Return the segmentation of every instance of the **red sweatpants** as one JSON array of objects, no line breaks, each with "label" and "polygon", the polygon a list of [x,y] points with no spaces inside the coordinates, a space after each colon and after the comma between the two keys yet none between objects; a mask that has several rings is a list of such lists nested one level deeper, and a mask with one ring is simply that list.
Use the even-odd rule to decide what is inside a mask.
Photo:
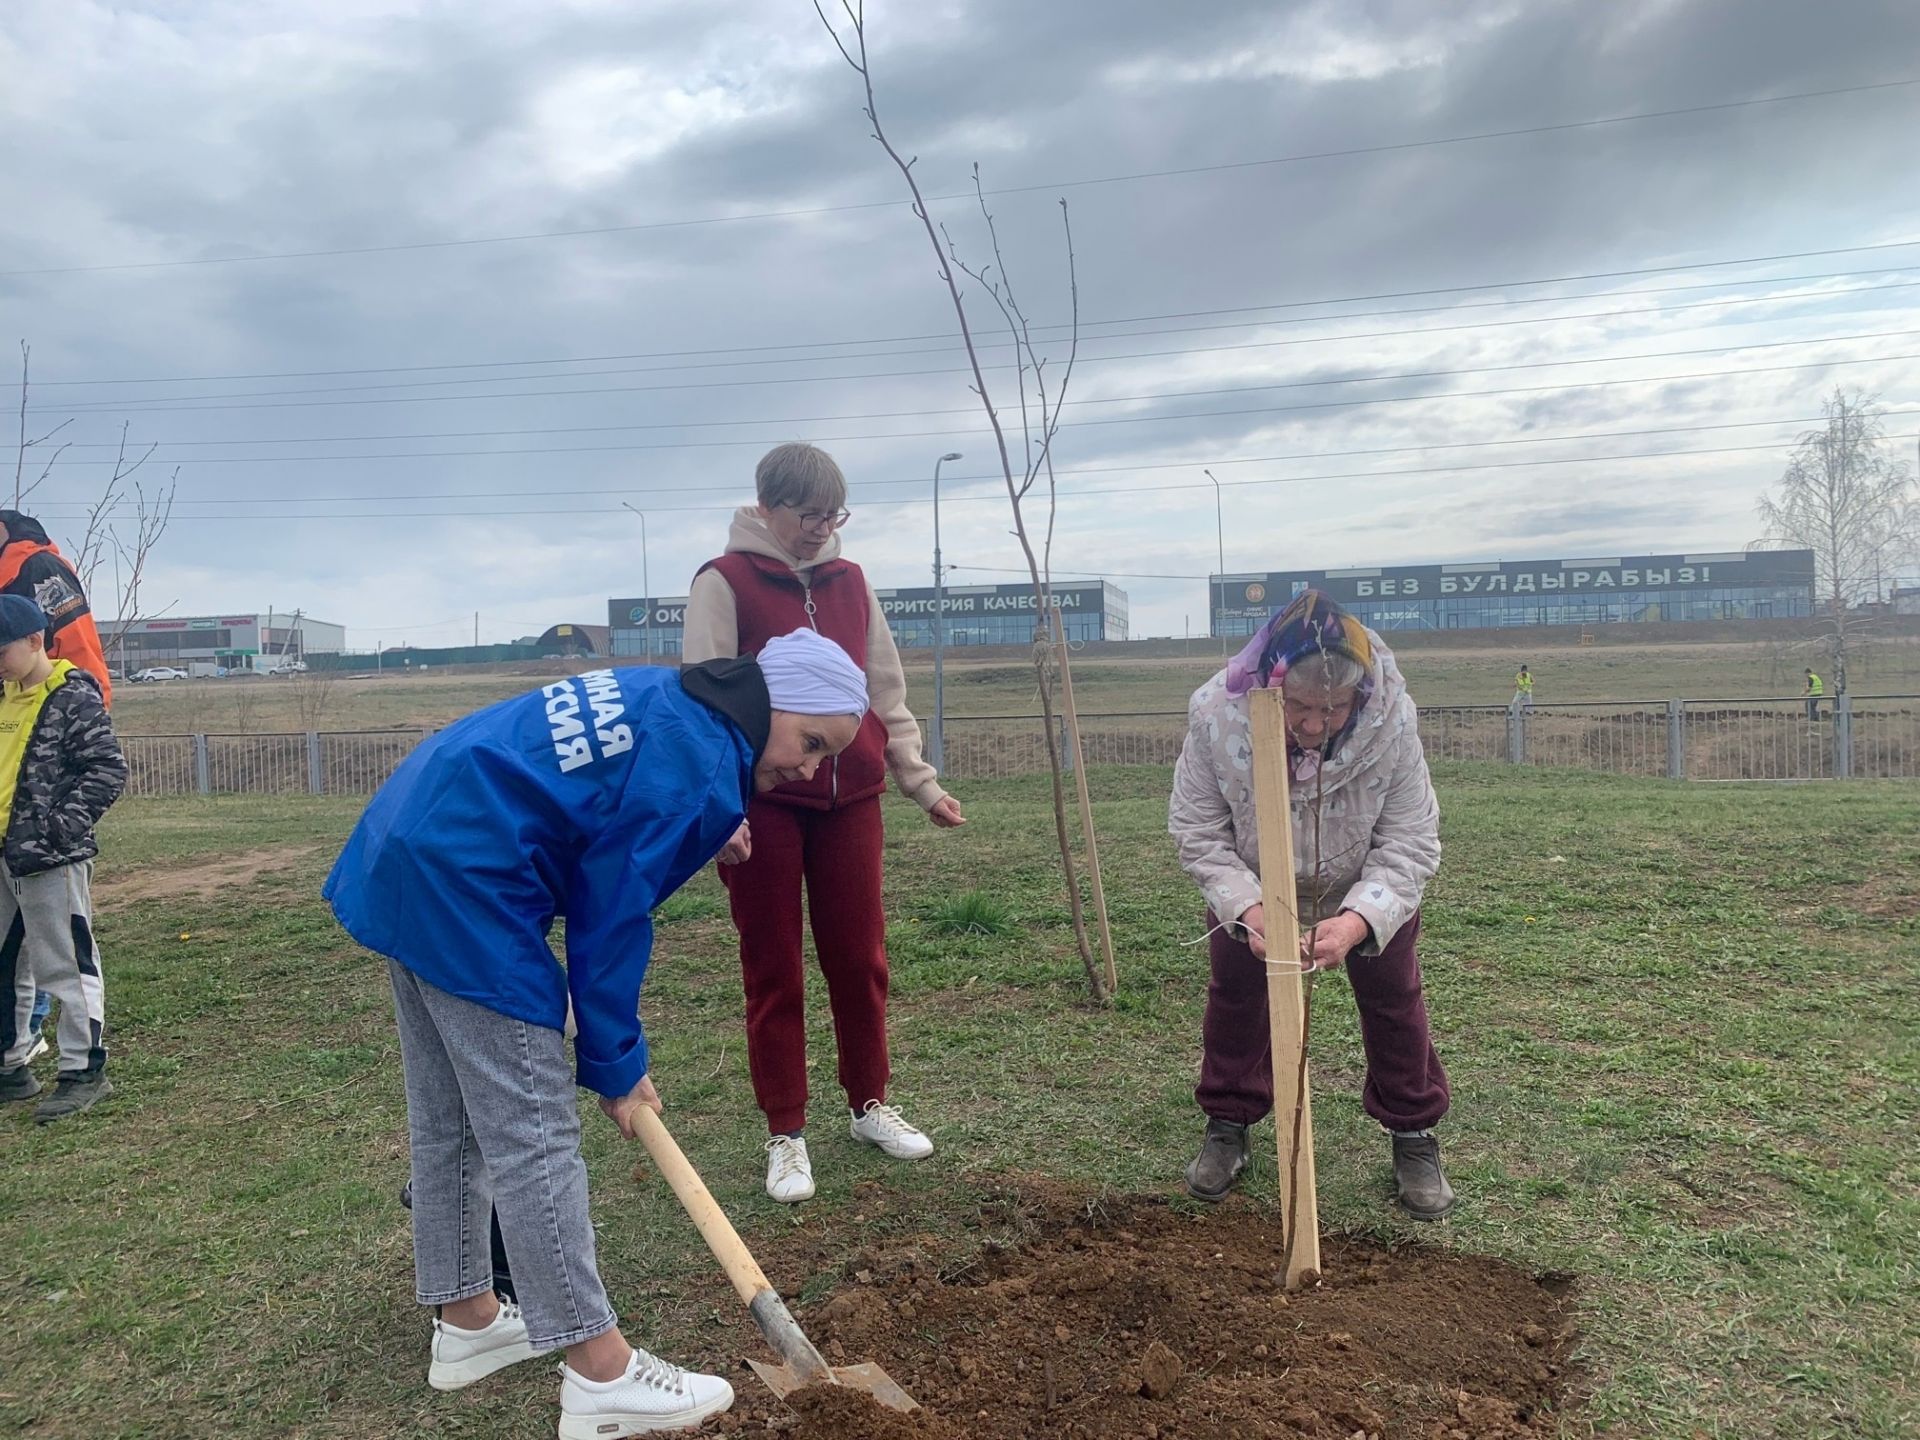
[{"label": "red sweatpants", "polygon": [[834,811],[813,811],[754,799],[750,804],[751,858],[739,866],[720,866],[739,935],[745,992],[749,1067],[756,1098],[774,1135],[804,1127],[807,1098],[801,889],[804,880],[815,948],[827,986],[838,1051],[838,1073],[850,1108],[859,1113],[870,1100],[884,1101],[890,1071],[886,1031],[888,964],[881,897],[883,824],[878,797]]}]

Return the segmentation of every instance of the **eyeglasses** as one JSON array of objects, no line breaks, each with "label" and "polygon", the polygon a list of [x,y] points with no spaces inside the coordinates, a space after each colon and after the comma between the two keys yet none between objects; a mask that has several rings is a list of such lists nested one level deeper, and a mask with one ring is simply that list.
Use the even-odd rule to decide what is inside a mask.
[{"label": "eyeglasses", "polygon": [[843,527],[850,520],[850,512],[844,508],[833,512],[795,511],[801,527],[805,530],[833,532]]}]

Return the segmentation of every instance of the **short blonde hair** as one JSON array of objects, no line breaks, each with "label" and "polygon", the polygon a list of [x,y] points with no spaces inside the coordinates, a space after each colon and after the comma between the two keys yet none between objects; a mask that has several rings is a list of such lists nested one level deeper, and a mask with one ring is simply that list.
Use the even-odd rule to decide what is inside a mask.
[{"label": "short blonde hair", "polygon": [[763,456],[756,467],[756,489],[759,503],[769,509],[784,507],[831,512],[843,508],[847,498],[847,487],[843,472],[831,455],[816,446],[803,442],[790,442],[776,447]]}]

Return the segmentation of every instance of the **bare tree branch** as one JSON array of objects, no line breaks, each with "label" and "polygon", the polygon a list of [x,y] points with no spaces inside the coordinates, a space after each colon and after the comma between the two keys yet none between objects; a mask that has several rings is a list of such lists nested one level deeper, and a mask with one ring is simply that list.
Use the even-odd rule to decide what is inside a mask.
[{"label": "bare tree branch", "polygon": [[[902,155],[890,139],[879,117],[864,26],[864,3],[840,0],[851,30],[845,39],[817,0],[813,0],[816,13],[845,60],[861,81],[871,134],[898,171],[910,194],[912,211],[925,234],[957,320],[968,361],[972,389],[979,398],[991,429],[1014,522],[1013,533],[1021,548],[1037,601],[1033,656],[1051,775],[1056,835],[1076,944],[1095,1003],[1110,1001],[1103,971],[1093,954],[1068,827],[1063,772],[1053,699],[1054,654],[1051,627],[1050,549],[1056,498],[1049,455],[1065,389],[1055,396],[1050,414],[1045,392],[1041,389],[1038,460],[1026,389],[1027,370],[1033,368],[1040,386],[1041,364],[1007,274],[976,169],[976,190],[993,245],[993,267],[968,268],[960,259],[955,245],[932,220],[914,171],[914,161]],[[1016,380],[1024,445],[1018,478],[1010,449],[1008,427],[994,403],[959,280],[964,274],[986,289],[1012,334],[1016,356]],[[1050,501],[1045,554],[1036,551],[1022,507],[1043,461],[1047,463]],[[1074,343],[1077,351],[1077,286]]]},{"label": "bare tree branch", "polygon": [[134,519],[132,536],[123,536],[117,526],[108,526],[107,539],[115,556],[116,576],[119,580],[117,614],[104,648],[110,653],[120,649],[124,669],[124,638],[140,615],[140,594],[150,558],[170,524],[179,472],[176,467],[162,489],[149,496],[139,481],[133,481]]}]

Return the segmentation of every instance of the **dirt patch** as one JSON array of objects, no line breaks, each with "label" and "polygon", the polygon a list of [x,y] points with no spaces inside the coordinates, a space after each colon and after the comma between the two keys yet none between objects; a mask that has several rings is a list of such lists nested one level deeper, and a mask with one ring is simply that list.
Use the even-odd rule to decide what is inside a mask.
[{"label": "dirt patch", "polygon": [[319,847],[278,846],[261,848],[186,865],[111,872],[97,879],[92,890],[98,900],[111,904],[164,899],[209,899],[245,886],[265,875],[291,869],[318,851]]},{"label": "dirt patch", "polygon": [[910,1241],[852,1261],[840,1289],[802,1314],[803,1324],[833,1362],[877,1361],[926,1409],[903,1417],[851,1393],[802,1394],[791,1409],[749,1384],[720,1433],[781,1432],[796,1440],[1266,1440],[1530,1440],[1555,1433],[1573,1337],[1570,1284],[1483,1258],[1330,1237],[1323,1248],[1324,1280],[1313,1291],[1286,1293],[1279,1278],[1285,1258],[1277,1223],[1240,1204],[1197,1215],[1153,1199],[1087,1201],[1057,1194],[1021,1200],[1023,1228],[1038,1238],[1013,1249],[987,1245],[971,1262],[942,1264]]}]

